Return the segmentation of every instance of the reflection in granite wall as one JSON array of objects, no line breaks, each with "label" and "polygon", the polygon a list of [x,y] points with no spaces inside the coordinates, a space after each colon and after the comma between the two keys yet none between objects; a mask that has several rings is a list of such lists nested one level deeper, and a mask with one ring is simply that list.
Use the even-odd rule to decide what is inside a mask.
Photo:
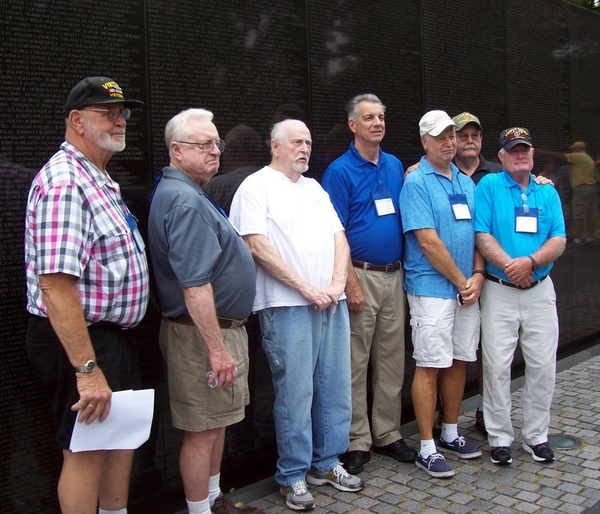
[{"label": "reflection in granite wall", "polygon": [[[125,199],[144,226],[152,178],[168,160],[162,132],[167,119],[186,107],[199,106],[213,110],[221,137],[251,134],[255,150],[223,154],[223,167],[261,166],[269,161],[267,141],[271,123],[288,116],[303,118],[313,130],[314,147],[311,174],[319,179],[328,163],[344,151],[351,139],[343,104],[356,93],[374,92],[387,104],[387,134],[382,146],[409,166],[422,155],[416,126],[424,111],[440,107],[453,115],[467,109],[480,117],[484,126],[483,155],[495,158],[497,133],[511,123],[530,127],[536,146],[536,172],[551,177],[559,191],[570,228],[571,196],[570,171],[564,157],[573,141],[584,141],[592,158],[600,159],[599,41],[600,16],[556,0],[482,2],[472,0],[456,3],[433,0],[380,1],[367,6],[357,0],[234,0],[195,2],[188,0],[126,0],[110,5],[84,0],[3,1],[0,7],[0,27],[3,32],[0,91],[0,407],[0,513],[57,512],[55,489],[61,456],[53,441],[50,406],[24,355],[25,311],[22,238],[25,197],[32,175],[56,150],[64,135],[62,105],[71,86],[85,75],[102,74],[116,79],[127,92],[146,101],[146,108],[135,112],[128,124],[128,149],[110,162],[110,174],[121,183]],[[160,317],[153,307],[137,332],[144,385],[158,391],[152,437],[136,455],[129,512],[173,512],[184,505],[177,463],[180,434],[171,427],[163,367],[156,340]],[[272,474],[276,455],[272,418],[270,373],[260,347],[259,329],[254,318],[249,325],[252,400],[245,421],[229,429],[223,466],[223,488],[241,486]],[[599,243],[571,242],[553,272],[561,324],[560,352],[577,347],[581,340],[600,333]],[[410,384],[412,360],[409,355],[406,383]],[[408,386],[403,393],[409,403]]]}]

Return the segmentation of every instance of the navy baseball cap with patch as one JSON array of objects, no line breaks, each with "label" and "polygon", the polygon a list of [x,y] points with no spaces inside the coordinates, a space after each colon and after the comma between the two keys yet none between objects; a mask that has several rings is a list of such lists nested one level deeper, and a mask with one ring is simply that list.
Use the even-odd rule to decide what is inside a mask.
[{"label": "navy baseball cap with patch", "polygon": [[519,144],[524,144],[530,147],[533,146],[529,130],[522,127],[512,127],[501,132],[499,139],[500,150],[501,149],[508,151]]},{"label": "navy baseball cap with patch", "polygon": [[75,85],[70,92],[68,96],[64,108],[65,114],[67,117],[72,110],[80,109],[89,105],[100,104],[107,104],[122,103],[127,108],[141,107],[145,104],[142,101],[125,97],[122,89],[116,82],[107,77],[87,77]]}]

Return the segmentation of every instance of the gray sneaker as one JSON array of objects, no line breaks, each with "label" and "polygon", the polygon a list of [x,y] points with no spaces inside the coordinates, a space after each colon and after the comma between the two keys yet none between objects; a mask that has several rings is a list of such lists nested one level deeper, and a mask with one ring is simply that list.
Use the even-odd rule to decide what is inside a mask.
[{"label": "gray sneaker", "polygon": [[329,484],[341,491],[354,492],[361,490],[364,486],[363,482],[359,477],[349,474],[340,463],[332,469],[324,473],[320,473],[313,469],[310,470],[307,475],[307,482],[311,485],[322,485]]},{"label": "gray sneaker", "polygon": [[305,481],[299,481],[288,486],[280,487],[280,494],[286,498],[286,505],[291,509],[297,511],[312,510],[315,506],[315,502],[310,492],[309,492]]}]

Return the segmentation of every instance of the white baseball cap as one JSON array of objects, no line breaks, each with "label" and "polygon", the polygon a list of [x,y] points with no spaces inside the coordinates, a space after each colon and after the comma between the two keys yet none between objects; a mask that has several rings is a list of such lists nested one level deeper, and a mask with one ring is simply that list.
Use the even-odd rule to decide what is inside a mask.
[{"label": "white baseball cap", "polygon": [[445,111],[437,110],[432,110],[423,115],[419,123],[420,136],[428,135],[437,136],[443,132],[448,127],[453,126],[458,129],[458,126]]}]

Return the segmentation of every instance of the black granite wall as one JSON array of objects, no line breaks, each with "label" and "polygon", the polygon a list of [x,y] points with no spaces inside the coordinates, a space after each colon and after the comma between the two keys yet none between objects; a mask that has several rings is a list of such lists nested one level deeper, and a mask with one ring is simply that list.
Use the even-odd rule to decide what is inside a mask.
[{"label": "black granite wall", "polygon": [[[24,355],[25,295],[22,251],[24,202],[31,177],[57,149],[65,134],[62,107],[69,89],[85,75],[111,76],[131,95],[143,99],[147,106],[128,121],[128,149],[110,162],[110,174],[121,184],[125,199],[144,224],[153,177],[168,160],[162,132],[167,119],[186,107],[197,106],[212,109],[222,138],[236,125],[246,124],[266,141],[271,123],[287,111],[306,120],[313,133],[314,149],[311,174],[319,179],[329,162],[343,152],[351,139],[343,106],[356,93],[373,92],[387,105],[387,135],[382,146],[409,166],[421,156],[417,125],[422,113],[438,107],[453,115],[465,110],[478,114],[484,125],[484,156],[495,158],[498,131],[516,123],[530,128],[536,147],[536,172],[551,176],[564,196],[565,213],[569,216],[569,187],[560,153],[575,141],[585,141],[592,158],[600,158],[600,39],[600,16],[555,0],[504,0],[499,2],[420,0],[366,2],[355,0],[257,0],[253,1],[125,0],[100,3],[90,0],[4,0],[0,5],[0,348],[0,513],[57,513],[55,491],[61,456],[53,441],[50,406]],[[129,512],[170,512],[169,499],[184,505],[177,464],[180,435],[171,428],[163,367],[157,347],[159,316],[152,308],[138,332],[144,383],[157,390],[156,417],[151,439],[136,455]],[[229,430],[223,468],[223,486],[238,487],[271,475],[276,455],[270,406],[272,399],[269,372],[260,348],[257,325],[250,325],[252,403],[245,421]],[[561,323],[560,352],[572,351],[600,331],[600,295],[598,265],[600,245],[570,244],[553,271]],[[407,385],[412,377],[412,359],[408,355]],[[268,163],[267,144],[258,155]],[[408,386],[404,392],[410,417]],[[470,369],[470,385],[476,377]]]}]

